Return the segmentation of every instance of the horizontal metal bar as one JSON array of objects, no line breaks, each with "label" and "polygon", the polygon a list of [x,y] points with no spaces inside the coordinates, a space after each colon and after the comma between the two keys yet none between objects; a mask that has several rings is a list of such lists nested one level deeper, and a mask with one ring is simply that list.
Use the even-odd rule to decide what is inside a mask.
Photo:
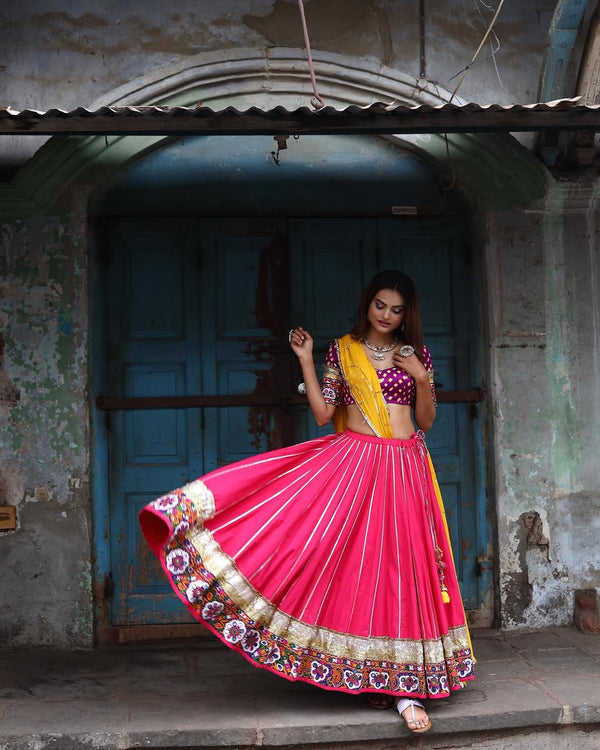
[{"label": "horizontal metal bar", "polygon": [[96,406],[101,410],[111,411],[118,410],[147,409],[200,408],[206,407],[261,406],[282,406],[284,401],[289,402],[296,400],[301,403],[306,403],[306,399],[300,396],[296,396],[276,398],[272,396],[249,395],[214,395],[192,396],[142,397],[97,397]]},{"label": "horizontal metal bar", "polygon": [[[278,398],[271,396],[249,395],[213,395],[191,396],[141,397],[97,397],[96,404],[99,410],[106,411],[144,409],[164,409],[218,407],[275,407],[286,408],[290,406],[304,405],[308,404],[306,397],[294,394],[282,395]],[[483,393],[479,388],[470,390],[438,391],[437,396],[439,402],[475,402],[483,400]]]},{"label": "horizontal metal bar", "polygon": [[478,388],[473,388],[475,389],[462,390],[437,391],[436,393],[438,402],[471,403],[476,402],[480,402],[484,400],[484,394],[482,390]]}]

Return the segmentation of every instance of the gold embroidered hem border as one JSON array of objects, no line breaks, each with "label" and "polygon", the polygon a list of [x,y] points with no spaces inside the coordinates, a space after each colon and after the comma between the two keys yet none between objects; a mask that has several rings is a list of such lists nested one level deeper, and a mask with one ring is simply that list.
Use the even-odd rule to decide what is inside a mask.
[{"label": "gold embroidered hem border", "polygon": [[195,529],[188,534],[188,538],[200,556],[204,565],[215,577],[229,598],[241,609],[275,635],[299,646],[342,658],[416,664],[423,663],[437,664],[454,655],[470,648],[466,626],[451,628],[448,633],[435,640],[416,641],[407,639],[355,636],[304,623],[282,612],[256,591],[238,569],[229,556],[225,554],[207,529]]}]

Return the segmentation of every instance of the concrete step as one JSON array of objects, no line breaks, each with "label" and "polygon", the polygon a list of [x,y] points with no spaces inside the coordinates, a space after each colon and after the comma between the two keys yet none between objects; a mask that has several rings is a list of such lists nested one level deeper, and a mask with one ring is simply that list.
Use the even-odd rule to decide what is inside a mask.
[{"label": "concrete step", "polygon": [[478,663],[478,678],[453,697],[427,703],[433,726],[428,734],[412,735],[394,711],[376,711],[367,706],[366,697],[325,691],[300,683],[291,683],[256,668],[217,642],[166,644],[123,647],[92,651],[62,652],[42,650],[4,652],[0,657],[0,750],[125,750],[129,748],[249,748],[253,747],[376,750],[406,747],[431,748],[483,748],[487,750],[545,749],[600,750],[600,637],[563,627],[545,630],[511,633],[480,631],[473,634]]}]

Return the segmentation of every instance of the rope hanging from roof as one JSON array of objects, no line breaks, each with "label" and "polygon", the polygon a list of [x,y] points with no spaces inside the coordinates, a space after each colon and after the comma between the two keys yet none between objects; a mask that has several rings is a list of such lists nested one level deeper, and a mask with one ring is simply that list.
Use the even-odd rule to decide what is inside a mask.
[{"label": "rope hanging from roof", "polygon": [[325,106],[324,101],[318,91],[312,58],[309,35],[304,10],[303,0],[298,0],[304,36],[306,50],[310,73],[314,94],[310,101],[312,107],[316,110],[320,109]]}]

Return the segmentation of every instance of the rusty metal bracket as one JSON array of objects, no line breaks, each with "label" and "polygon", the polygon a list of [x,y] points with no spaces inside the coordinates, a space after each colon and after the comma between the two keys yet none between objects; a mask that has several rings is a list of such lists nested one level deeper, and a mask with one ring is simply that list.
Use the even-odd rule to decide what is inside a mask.
[{"label": "rusty metal bracket", "polygon": [[485,573],[491,573],[494,569],[494,565],[492,560],[488,559],[483,550],[476,559],[476,576],[481,577]]},{"label": "rusty metal bracket", "polygon": [[437,391],[436,394],[438,402],[467,403],[474,403],[484,401],[484,392],[479,388],[472,388],[474,389],[458,390]]}]

